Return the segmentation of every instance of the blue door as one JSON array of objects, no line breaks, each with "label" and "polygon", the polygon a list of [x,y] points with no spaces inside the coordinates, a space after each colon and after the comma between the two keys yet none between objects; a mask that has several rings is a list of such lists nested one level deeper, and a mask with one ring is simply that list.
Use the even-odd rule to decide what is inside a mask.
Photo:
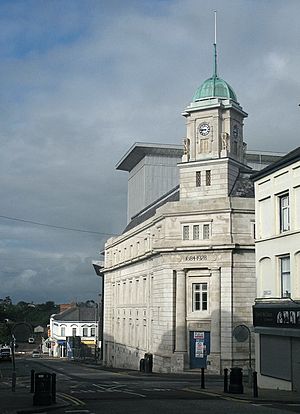
[{"label": "blue door", "polygon": [[207,368],[207,356],[210,352],[210,331],[190,331],[190,368]]}]

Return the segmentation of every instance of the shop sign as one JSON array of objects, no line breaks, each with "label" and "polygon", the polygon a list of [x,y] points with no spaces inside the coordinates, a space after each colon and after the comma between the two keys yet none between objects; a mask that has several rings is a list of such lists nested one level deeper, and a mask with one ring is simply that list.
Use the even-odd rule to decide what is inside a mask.
[{"label": "shop sign", "polygon": [[286,328],[291,328],[300,329],[300,307],[296,308],[285,308],[281,306],[275,307],[268,307],[262,308],[253,306],[253,326],[271,327]]}]

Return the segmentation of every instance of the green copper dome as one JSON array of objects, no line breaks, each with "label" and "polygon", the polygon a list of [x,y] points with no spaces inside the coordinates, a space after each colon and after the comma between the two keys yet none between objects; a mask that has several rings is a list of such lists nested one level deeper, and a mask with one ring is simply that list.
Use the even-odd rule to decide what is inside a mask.
[{"label": "green copper dome", "polygon": [[195,102],[203,99],[212,98],[218,98],[231,99],[237,102],[237,98],[235,93],[230,85],[225,81],[217,76],[215,75],[205,81],[196,91],[193,97],[192,101]]}]

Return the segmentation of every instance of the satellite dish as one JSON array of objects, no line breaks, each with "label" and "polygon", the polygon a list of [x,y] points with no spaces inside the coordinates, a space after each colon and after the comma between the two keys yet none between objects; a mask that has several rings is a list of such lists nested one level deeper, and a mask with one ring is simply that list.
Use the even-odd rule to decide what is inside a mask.
[{"label": "satellite dish", "polygon": [[233,337],[239,342],[245,342],[249,337],[250,330],[249,329],[246,325],[239,325],[235,327],[233,331]]}]

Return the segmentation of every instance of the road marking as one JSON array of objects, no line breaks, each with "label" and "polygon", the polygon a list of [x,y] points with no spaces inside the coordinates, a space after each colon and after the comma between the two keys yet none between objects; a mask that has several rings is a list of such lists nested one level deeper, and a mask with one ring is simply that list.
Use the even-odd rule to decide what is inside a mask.
[{"label": "road marking", "polygon": [[65,413],[90,413],[90,411],[88,410],[65,410]]},{"label": "road marking", "polygon": [[208,395],[212,396],[216,396],[222,399],[232,401],[238,401],[242,403],[252,403],[250,400],[238,398],[239,397],[233,397],[227,396],[217,393],[206,391],[205,389],[201,390],[196,390],[188,388],[183,388],[182,390],[184,391],[191,392]]},{"label": "road marking", "polygon": [[61,397],[63,400],[64,398],[70,401],[74,404],[79,406],[80,405],[85,405],[85,403],[77,398],[69,395],[67,394],[61,393],[57,393],[57,395]]},{"label": "road marking", "polygon": [[103,386],[96,384],[92,384],[103,392],[119,392],[134,395],[142,397],[146,397],[145,395],[133,392],[129,390],[125,389],[121,389],[119,388],[124,386],[124,384],[120,384],[112,386]]},{"label": "road marking", "polygon": [[120,384],[113,386],[103,386],[96,384],[92,384],[96,387],[102,390],[103,391],[111,392],[115,392],[117,389],[118,388],[122,387],[124,385]]},{"label": "road marking", "polygon": [[125,390],[121,390],[121,392],[128,394],[139,396],[144,398],[147,396],[142,394],[141,394]]}]

